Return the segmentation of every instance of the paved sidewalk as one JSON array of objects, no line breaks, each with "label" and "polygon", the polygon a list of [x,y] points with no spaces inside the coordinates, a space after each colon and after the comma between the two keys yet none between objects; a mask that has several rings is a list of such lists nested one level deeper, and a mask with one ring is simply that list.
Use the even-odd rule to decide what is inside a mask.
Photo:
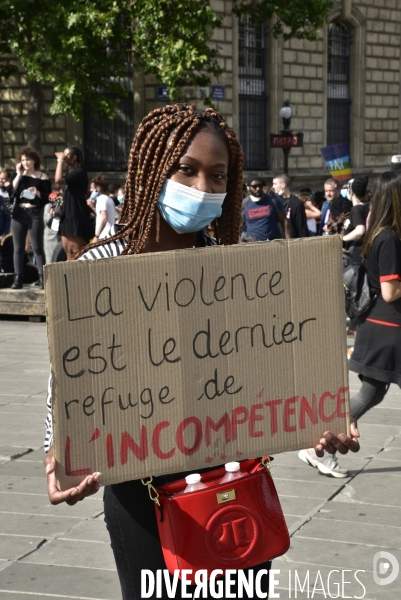
[{"label": "paved sidewalk", "polygon": [[[48,361],[45,323],[0,320],[0,598],[6,600],[63,599],[116,600],[121,598],[116,571],[103,519],[101,493],[72,507],[65,505],[54,507],[49,504],[42,462]],[[401,593],[401,575],[390,585],[377,585],[373,579],[373,558],[378,551],[390,552],[401,564],[401,391],[393,385],[384,402],[361,421],[362,448],[359,454],[342,457],[341,463],[350,469],[350,478],[337,480],[325,477],[299,460],[295,452],[276,456],[272,471],[292,537],[291,548],[285,556],[274,561],[273,568],[278,570],[276,591],[280,598],[345,598],[362,597],[368,600],[395,600]],[[309,571],[309,579],[303,591],[295,593],[296,576],[303,586]],[[351,391],[358,390],[358,379],[351,373]],[[383,580],[393,569],[389,565],[387,574],[379,575]],[[391,564],[387,558],[380,562]]]}]

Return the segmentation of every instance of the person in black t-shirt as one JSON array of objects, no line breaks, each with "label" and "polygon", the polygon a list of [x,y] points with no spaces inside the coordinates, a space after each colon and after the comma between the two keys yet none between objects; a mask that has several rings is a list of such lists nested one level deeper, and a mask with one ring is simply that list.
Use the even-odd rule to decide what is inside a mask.
[{"label": "person in black t-shirt", "polygon": [[276,176],[273,180],[273,190],[280,198],[286,212],[286,220],[288,224],[290,234],[289,237],[294,238],[309,237],[309,234],[305,210],[303,202],[295,195],[291,194],[290,187],[291,180],[289,176],[283,173]]},{"label": "person in black t-shirt", "polygon": [[[88,178],[87,173],[84,167],[82,151],[74,145],[66,148],[63,152],[56,152],[57,164],[55,175],[55,184],[66,185],[63,196],[64,200],[64,214],[60,222],[59,234],[61,235],[63,247],[67,255],[67,259],[71,259],[84,245],[87,240],[89,231],[89,208],[86,202],[86,197],[88,186]],[[70,172],[63,176],[63,163],[70,167]]]},{"label": "person in black t-shirt", "polygon": [[368,227],[362,249],[372,294],[379,295],[369,310],[364,316],[358,329],[353,353],[349,362],[349,368],[358,374],[362,382],[362,387],[356,396],[352,397],[350,406],[351,416],[357,419],[368,410],[382,401],[391,383],[401,386],[401,205],[401,174],[396,172],[387,172],[379,176],[374,188]]},{"label": "person in black t-shirt", "polygon": [[[362,260],[361,255],[362,246],[366,229],[366,225],[370,209],[370,205],[367,194],[368,177],[361,176],[354,179],[349,182],[348,191],[349,198],[352,202],[352,207],[350,213],[350,218],[345,221],[344,226],[345,235],[343,237],[344,246],[343,251],[343,268],[347,267],[351,263],[355,263],[360,264]],[[347,335],[356,335],[356,330],[358,325],[359,319],[351,319]]]},{"label": "person in black t-shirt", "polygon": [[364,176],[360,176],[352,180],[349,187],[349,195],[353,205],[350,214],[350,220],[344,224],[345,226],[343,240],[345,244],[344,252],[349,265],[350,260],[359,263],[361,262],[361,251],[366,229],[366,224],[370,209],[370,203],[366,201],[368,181],[368,177]]},{"label": "person in black t-shirt", "polygon": [[23,285],[23,272],[26,236],[28,232],[37,263],[39,275],[38,287],[43,289],[43,267],[45,263],[45,256],[43,244],[44,227],[43,216],[43,210],[48,201],[48,197],[51,190],[51,185],[47,175],[40,170],[40,156],[34,148],[26,146],[19,152],[15,178],[12,183],[14,191],[17,195],[17,205],[12,217],[11,224],[14,246],[14,260],[15,276],[11,289],[21,289]]}]

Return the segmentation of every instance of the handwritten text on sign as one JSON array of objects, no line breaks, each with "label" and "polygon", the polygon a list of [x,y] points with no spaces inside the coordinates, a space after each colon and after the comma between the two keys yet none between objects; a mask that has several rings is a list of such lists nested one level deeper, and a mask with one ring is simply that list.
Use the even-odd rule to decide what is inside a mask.
[{"label": "handwritten text on sign", "polygon": [[[95,470],[101,470],[107,482],[222,463],[229,459],[300,447],[317,440],[328,427],[346,431],[347,383],[340,336],[333,330],[333,347],[326,349],[327,333],[324,294],[310,302],[310,277],[305,297],[305,276],[312,275],[302,260],[303,248],[309,261],[313,252],[322,257],[322,240],[317,243],[279,244],[257,244],[244,248],[220,248],[71,263],[47,271],[47,296],[49,315],[49,337],[53,374],[54,414],[57,458],[66,475],[80,477]],[[309,367],[330,362],[330,371],[323,381],[310,376],[320,370]],[[329,242],[323,246],[329,260],[337,255],[337,245]],[[339,291],[334,275],[334,283],[328,286],[332,299]],[[50,300],[57,294],[57,303]]]}]

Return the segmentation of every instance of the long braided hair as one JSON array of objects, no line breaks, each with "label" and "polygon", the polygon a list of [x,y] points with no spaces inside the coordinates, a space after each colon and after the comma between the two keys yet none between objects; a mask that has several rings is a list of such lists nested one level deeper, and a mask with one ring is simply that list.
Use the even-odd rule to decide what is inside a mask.
[{"label": "long braided hair", "polygon": [[[228,148],[229,156],[227,183],[227,194],[222,207],[222,215],[217,220],[217,229],[221,243],[226,244],[237,243],[239,238],[241,217],[243,151],[234,133],[227,125],[220,114],[213,109],[198,110],[195,106],[178,103],[153,110],[142,121],[135,135],[129,156],[128,171],[125,189],[125,197],[120,221],[124,224],[115,235],[107,238],[107,243],[124,237],[127,243],[122,254],[137,254],[144,248],[150,232],[156,221],[158,199],[164,182],[186,149],[194,135],[202,130],[207,130],[223,139]],[[76,259],[87,251],[87,247],[77,252]],[[104,244],[104,239],[90,245],[94,247]]]}]

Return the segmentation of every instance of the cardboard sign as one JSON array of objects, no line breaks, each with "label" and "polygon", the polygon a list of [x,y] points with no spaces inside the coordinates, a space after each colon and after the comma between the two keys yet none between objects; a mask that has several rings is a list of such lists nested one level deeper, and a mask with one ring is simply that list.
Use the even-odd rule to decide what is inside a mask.
[{"label": "cardboard sign", "polygon": [[67,489],[95,470],[103,473],[101,483],[108,484],[142,477],[198,469],[240,459],[313,446],[327,429],[337,434],[348,431],[348,390],[341,238],[329,236],[315,239],[266,242],[52,264],[45,267],[45,286],[48,317],[48,334],[53,382],[53,420],[57,476],[61,489]]}]

